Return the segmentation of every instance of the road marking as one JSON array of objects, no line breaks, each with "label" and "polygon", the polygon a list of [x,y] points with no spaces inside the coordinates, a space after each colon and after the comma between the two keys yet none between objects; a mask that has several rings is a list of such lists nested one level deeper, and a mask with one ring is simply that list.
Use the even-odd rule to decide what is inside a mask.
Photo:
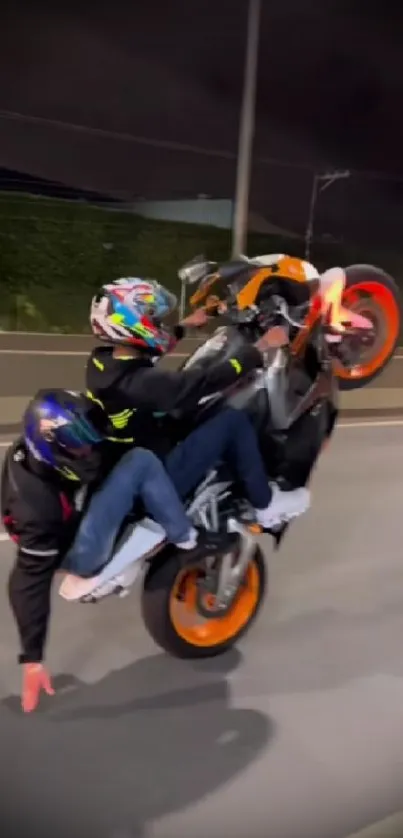
[{"label": "road marking", "polygon": [[[90,351],[55,350],[42,350],[28,349],[28,348],[24,350],[20,349],[0,349],[0,355],[42,356],[59,357],[89,357]],[[172,352],[167,355],[165,359],[174,358],[188,358],[190,353],[184,353]],[[397,355],[392,358],[390,363],[396,361],[403,361],[403,355]]]},{"label": "road marking", "polygon": [[[0,330],[0,340],[2,336],[18,336],[34,338],[40,337],[53,338],[57,339],[62,338],[68,339],[75,338],[88,340],[93,339],[92,334],[74,333],[59,333],[55,332],[47,333],[39,332]],[[397,347],[396,350],[399,354],[399,359],[403,359],[403,345]],[[199,336],[191,334],[184,339],[188,340],[199,340]]]},{"label": "road marking", "polygon": [[[336,429],[365,428],[399,427],[403,427],[403,418],[401,419],[369,420],[345,422],[341,422],[336,425]],[[6,441],[0,441],[0,448],[8,448],[13,442],[17,435],[10,436],[10,439]]]},{"label": "road marking", "polygon": [[[18,349],[0,348],[0,354],[9,355],[21,355],[52,356],[88,357],[90,353],[90,347],[88,351],[78,350],[46,350],[30,348]],[[167,357],[188,357],[189,353],[171,352]],[[403,354],[395,354],[389,363],[396,361],[403,361]],[[194,340],[200,341],[200,338],[191,338],[185,337],[184,341]]]},{"label": "road marking", "polygon": [[[89,357],[90,352],[65,350],[36,350],[28,348],[24,350],[20,349],[16,350],[6,349],[0,349],[0,354],[9,355],[21,355],[25,356],[29,355],[34,356],[66,356],[77,357],[75,356]],[[189,356],[189,353],[170,353],[169,357],[185,358]]]},{"label": "road marking", "polygon": [[9,355],[19,355],[52,356],[79,356],[88,357],[89,353],[90,352],[65,350],[66,351],[58,350],[53,351],[51,350],[33,350],[28,348],[24,350],[20,349],[16,350],[6,349],[0,349],[0,354]]},{"label": "road marking", "polygon": [[403,426],[403,419],[398,419],[394,420],[393,419],[389,420],[375,420],[344,422],[337,424],[335,428],[361,428],[368,427],[372,428],[385,427],[399,427]]},{"label": "road marking", "polygon": [[349,835],[348,838],[397,838],[403,834],[403,812],[398,812],[393,815],[375,823],[371,824],[359,831]]},{"label": "road marking", "polygon": [[[396,419],[398,420],[386,420],[350,422],[341,422],[335,427],[341,429],[352,428],[363,428],[370,427],[368,428],[391,427],[403,427],[403,420]],[[5,542],[10,540],[8,534],[4,533],[0,533],[0,542]],[[0,448],[6,448],[10,446],[13,440],[9,440],[8,442],[2,441],[0,443]]]},{"label": "road marking", "polygon": [[31,337],[62,338],[72,338],[89,339],[92,337],[91,334],[65,333],[49,333],[20,331],[16,331],[0,330],[0,339],[3,335],[12,336],[24,336]]},{"label": "road marking", "polygon": [[[23,336],[35,338],[37,337],[56,338],[63,338],[67,339],[74,338],[89,340],[93,338],[92,334],[74,333],[50,333],[34,332],[0,330],[0,338],[5,335],[8,336]],[[190,335],[185,338],[191,340],[198,340],[199,338],[193,335]],[[399,348],[403,350],[403,347]]]}]

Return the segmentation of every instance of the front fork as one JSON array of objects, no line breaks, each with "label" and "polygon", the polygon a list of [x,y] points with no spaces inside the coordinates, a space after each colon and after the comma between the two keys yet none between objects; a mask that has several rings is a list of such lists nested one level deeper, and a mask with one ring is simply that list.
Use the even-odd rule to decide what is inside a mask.
[{"label": "front fork", "polygon": [[[201,582],[201,588],[214,595],[214,612],[217,612],[217,616],[223,616],[231,607],[245,576],[249,564],[253,556],[256,546],[256,532],[252,532],[243,524],[234,518],[229,518],[227,522],[228,532],[240,534],[240,548],[235,558],[233,552],[225,553],[218,561],[212,573],[208,573],[205,581]],[[210,608],[209,616],[212,616]]]}]

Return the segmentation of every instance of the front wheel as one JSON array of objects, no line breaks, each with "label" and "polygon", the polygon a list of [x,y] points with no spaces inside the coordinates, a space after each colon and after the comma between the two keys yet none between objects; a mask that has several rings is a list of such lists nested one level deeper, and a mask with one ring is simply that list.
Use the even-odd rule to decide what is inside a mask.
[{"label": "front wheel", "polygon": [[[378,377],[391,360],[398,345],[401,328],[401,303],[399,291],[393,278],[380,269],[369,265],[353,265],[346,269],[346,284],[342,300],[342,306],[369,319],[373,325],[373,334],[369,340],[364,340],[357,353],[351,346],[356,361],[351,365],[344,365],[340,360],[336,364],[336,372],[340,389],[345,391],[362,388]],[[344,342],[348,351],[350,338],[347,336]]]},{"label": "front wheel", "polygon": [[214,603],[211,594],[206,596],[204,601],[200,599],[199,581],[204,575],[203,566],[183,565],[183,557],[179,559],[177,553],[161,562],[156,562],[151,565],[145,578],[142,596],[142,613],[145,626],[156,644],[170,654],[179,658],[197,659],[217,656],[229,650],[248,631],[256,617],[264,597],[266,586],[266,568],[262,550],[256,546],[244,579],[230,607],[223,615],[208,617],[208,610],[214,611]]}]

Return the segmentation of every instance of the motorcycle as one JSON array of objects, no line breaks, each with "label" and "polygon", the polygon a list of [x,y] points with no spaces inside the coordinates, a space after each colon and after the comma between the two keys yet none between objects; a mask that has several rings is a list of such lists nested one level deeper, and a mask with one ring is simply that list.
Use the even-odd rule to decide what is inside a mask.
[{"label": "motorcycle", "polygon": [[[396,337],[384,333],[383,348],[377,343],[379,318],[372,316],[371,301],[346,309],[346,294],[355,303],[354,288],[368,287],[368,275],[377,288],[374,300],[389,299],[388,312],[395,306],[398,332],[401,320],[398,292],[392,279],[376,268],[332,269],[321,275],[309,264],[289,257],[271,255],[252,259],[244,258],[219,266],[197,257],[178,271],[182,282],[198,287],[191,297],[191,305],[205,304],[206,310],[224,312],[225,322],[183,363],[183,369],[210,365],[234,356],[241,344],[253,342],[271,327],[281,325],[285,340],[268,354],[263,368],[240,380],[234,387],[201,400],[195,421],[202,422],[224,404],[246,411],[255,427],[268,476],[286,489],[308,484],[324,444],[331,438],[338,416],[338,388],[359,386],[378,375],[392,357]],[[80,601],[95,602],[110,594],[127,595],[142,571],[143,579],[141,598],[142,618],[149,633],[159,647],[180,658],[199,658],[215,656],[231,648],[251,627],[265,598],[267,571],[254,513],[225,463],[218,465],[187,500],[187,513],[196,525],[211,530],[238,534],[235,543],[228,549],[197,563],[164,541],[164,530],[156,523],[140,514],[125,523],[121,538],[132,537],[132,558],[128,567],[118,567],[113,557]],[[285,521],[270,532],[278,550],[291,521]],[[362,362],[360,353],[377,344],[377,360]],[[69,599],[61,584],[60,595]]]},{"label": "motorcycle", "polygon": [[[339,353],[334,358],[334,371],[341,391],[352,390],[364,387],[375,379],[385,368],[393,356],[399,342],[401,327],[401,301],[399,291],[393,278],[379,268],[371,265],[359,264],[345,268],[342,282],[333,284],[328,292],[327,301],[332,304],[331,295],[335,295],[335,307],[338,311],[339,325],[345,321],[349,328],[345,332]],[[315,267],[306,261],[280,254],[249,258],[243,257],[220,266],[199,256],[184,265],[178,273],[181,281],[189,285],[197,284],[197,288],[189,300],[192,307],[203,303],[213,311],[217,303],[230,285],[233,293],[238,294],[238,303],[241,308],[253,303],[261,287],[270,280],[275,278],[303,284],[318,281],[319,273]],[[360,321],[363,328],[359,328]]]}]

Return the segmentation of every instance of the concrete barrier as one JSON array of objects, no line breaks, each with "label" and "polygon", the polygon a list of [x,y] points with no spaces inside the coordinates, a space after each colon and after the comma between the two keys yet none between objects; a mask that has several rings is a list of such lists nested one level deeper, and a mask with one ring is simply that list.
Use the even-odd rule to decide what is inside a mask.
[{"label": "concrete barrier", "polygon": [[[0,430],[18,425],[22,414],[31,394],[41,387],[63,386],[69,389],[80,389],[84,388],[85,366],[89,352],[94,342],[90,336],[64,336],[29,334],[5,333],[0,335]],[[363,389],[341,394],[340,405],[342,412],[350,415],[365,413],[378,414],[388,412],[403,413],[403,349],[399,347],[393,360],[374,383]],[[196,338],[185,339],[176,352],[161,362],[169,368],[175,369],[200,340],[200,335]]]},{"label": "concrete barrier", "polygon": [[340,407],[342,411],[377,411],[381,412],[385,410],[403,410],[403,384],[401,388],[391,388],[387,387],[383,388],[372,387],[349,392],[340,393]]},{"label": "concrete barrier", "polygon": [[[392,388],[370,388],[366,390],[359,390],[352,393],[340,393],[340,408],[343,415],[356,414],[381,414],[385,412],[403,413],[403,386],[402,389]],[[27,395],[24,396],[0,396],[0,432],[6,428],[18,426],[22,415],[31,396]]]}]

